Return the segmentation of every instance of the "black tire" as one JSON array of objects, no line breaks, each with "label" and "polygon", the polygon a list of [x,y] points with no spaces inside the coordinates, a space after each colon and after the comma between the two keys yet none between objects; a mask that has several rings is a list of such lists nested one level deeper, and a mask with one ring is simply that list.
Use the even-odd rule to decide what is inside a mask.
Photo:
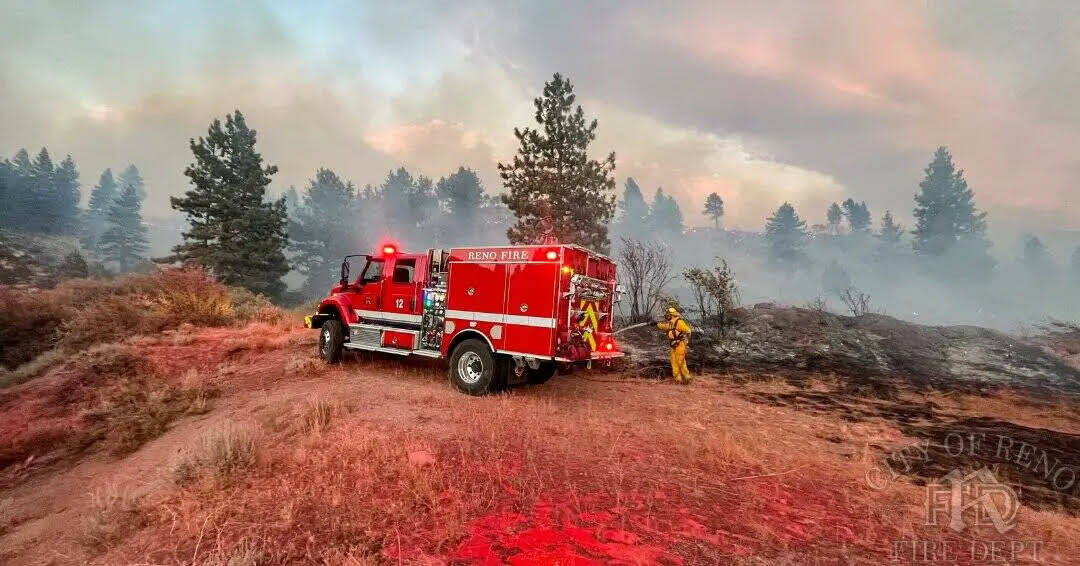
[{"label": "black tire", "polygon": [[324,322],[320,330],[319,341],[319,354],[328,364],[336,363],[341,360],[344,340],[344,332],[342,324],[338,320],[332,319]]},{"label": "black tire", "polygon": [[455,388],[464,393],[477,396],[500,390],[500,377],[505,373],[501,370],[503,364],[499,364],[491,351],[483,341],[476,339],[469,339],[457,344],[450,358],[448,373],[451,382]]},{"label": "black tire", "polygon": [[541,362],[537,369],[528,368],[527,373],[527,383],[532,384],[542,384],[548,381],[555,375],[557,368],[555,362]]}]

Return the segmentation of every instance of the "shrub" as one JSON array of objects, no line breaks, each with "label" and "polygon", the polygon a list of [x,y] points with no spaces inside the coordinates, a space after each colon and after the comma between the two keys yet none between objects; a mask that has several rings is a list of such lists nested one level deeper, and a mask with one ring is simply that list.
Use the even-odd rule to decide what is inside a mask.
[{"label": "shrub", "polygon": [[95,548],[104,548],[112,545],[126,536],[148,524],[149,517],[141,502],[141,498],[129,491],[112,484],[91,494],[91,504],[90,511],[83,519],[83,544]]},{"label": "shrub", "polygon": [[194,446],[183,452],[173,464],[171,470],[174,481],[180,485],[189,483],[199,478],[207,478],[219,485],[226,485],[233,482],[239,474],[254,466],[259,460],[259,442],[258,435],[252,428],[227,422],[218,429],[207,434]]},{"label": "shrub", "polygon": [[695,302],[703,324],[717,328],[723,333],[731,321],[731,314],[739,300],[739,296],[733,271],[729,267],[725,260],[720,260],[720,264],[709,270],[696,267],[690,268],[683,272],[683,276],[689,283],[694,294]]},{"label": "shrub", "polygon": [[0,368],[14,368],[29,361],[53,347],[58,342],[60,326],[67,316],[67,306],[58,300],[55,293],[48,291],[29,291],[0,287],[0,364]]},{"label": "shrub", "polygon": [[0,386],[24,380],[45,369],[47,364],[40,363],[11,375],[11,369],[28,363],[56,346],[69,353],[97,344],[116,341],[132,335],[154,333],[187,325],[202,326],[221,326],[255,321],[279,326],[287,321],[287,315],[263,297],[244,290],[230,288],[216,281],[200,268],[189,267],[180,269],[167,269],[151,274],[133,274],[109,280],[72,279],[51,290],[35,290],[0,288],[0,368]]}]

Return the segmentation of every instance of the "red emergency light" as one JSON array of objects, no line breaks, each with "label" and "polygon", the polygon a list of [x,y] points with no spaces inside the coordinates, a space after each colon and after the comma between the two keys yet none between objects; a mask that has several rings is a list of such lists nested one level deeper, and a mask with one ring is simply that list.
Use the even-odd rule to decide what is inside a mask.
[{"label": "red emergency light", "polygon": [[546,259],[549,260],[553,260],[557,259],[558,255],[558,252],[554,250],[550,250],[546,252]]},{"label": "red emergency light", "polygon": [[386,255],[392,255],[392,254],[396,253],[396,248],[392,245],[384,245],[382,249],[383,254]]}]

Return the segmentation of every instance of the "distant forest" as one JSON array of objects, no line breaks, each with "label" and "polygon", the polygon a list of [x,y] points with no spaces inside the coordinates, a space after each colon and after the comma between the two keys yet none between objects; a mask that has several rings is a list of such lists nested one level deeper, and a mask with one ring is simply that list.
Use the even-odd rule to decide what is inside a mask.
[{"label": "distant forest", "polygon": [[[725,202],[717,192],[706,196],[695,211],[709,219],[712,226],[688,229],[680,205],[661,188],[644,191],[633,178],[625,178],[617,191],[614,152],[595,159],[589,152],[599,126],[576,104],[571,82],[556,74],[535,102],[537,123],[514,130],[520,148],[510,161],[497,164],[504,185],[497,195],[483,185],[475,170],[462,166],[435,179],[402,167],[388,171],[380,182],[359,186],[328,168],[318,168],[305,187],[289,187],[275,199],[269,189],[277,169],[256,152],[257,134],[239,110],[211,122],[204,136],[191,140],[192,163],[184,170],[191,188],[170,201],[186,222],[181,241],[167,257],[149,257],[150,232],[141,215],[148,188],[135,165],[101,171],[92,187],[83,186],[74,158],[67,156],[58,163],[44,147],[33,157],[23,148],[0,162],[0,230],[69,239],[77,245],[90,274],[101,276],[152,269],[154,264],[193,262],[207,267],[222,280],[285,302],[298,302],[325,294],[344,255],[366,251],[389,238],[414,249],[465,244],[495,244],[555,241],[580,244],[617,256],[631,246],[646,244],[663,250],[671,271],[664,287],[674,301],[694,295],[690,280],[676,276],[688,269],[723,265],[744,301],[774,300],[842,310],[854,293],[865,298],[864,309],[927,322],[964,321],[1002,327],[1054,317],[1080,317],[1080,246],[1065,258],[1055,258],[1037,236],[1029,234],[1016,260],[998,262],[991,256],[987,214],[977,209],[974,192],[945,146],[934,151],[913,194],[914,226],[899,226],[891,211],[874,211],[866,202],[850,198],[817,212],[825,221],[811,224],[791,203],[780,203],[758,233],[724,229]],[[283,280],[295,282],[289,291]]]}]

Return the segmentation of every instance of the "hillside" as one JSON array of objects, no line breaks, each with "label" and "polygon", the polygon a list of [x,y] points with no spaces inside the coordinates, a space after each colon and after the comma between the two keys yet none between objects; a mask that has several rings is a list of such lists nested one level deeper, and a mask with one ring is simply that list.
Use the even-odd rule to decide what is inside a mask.
[{"label": "hillside", "polygon": [[[648,334],[633,340],[640,356],[623,370],[561,375],[545,385],[518,387],[500,395],[472,398],[451,390],[441,363],[362,354],[330,367],[315,358],[315,334],[300,328],[296,316],[211,324],[181,324],[106,343],[66,356],[27,381],[0,390],[0,562],[7,564],[275,564],[298,563],[526,564],[883,563],[896,551],[897,541],[1041,541],[1039,562],[1064,564],[1080,553],[1080,503],[1074,486],[1060,491],[1037,469],[1000,458],[991,445],[955,456],[947,450],[949,434],[1001,434],[1053,455],[1062,466],[1080,467],[1080,414],[1071,400],[1011,388],[1012,378],[990,392],[898,381],[882,396],[879,389],[851,387],[857,372],[793,363],[710,367],[707,356],[694,360],[702,374],[690,387],[638,376],[648,362]],[[1021,511],[1015,528],[1003,534],[986,528],[961,534],[925,523],[926,484],[956,467],[970,469],[991,465],[1020,486]],[[901,467],[896,455],[920,440],[930,440],[925,456]],[[890,462],[896,474],[883,483],[877,475]],[[853,328],[878,327],[881,321],[850,322]],[[762,306],[773,317],[794,311]]]}]

